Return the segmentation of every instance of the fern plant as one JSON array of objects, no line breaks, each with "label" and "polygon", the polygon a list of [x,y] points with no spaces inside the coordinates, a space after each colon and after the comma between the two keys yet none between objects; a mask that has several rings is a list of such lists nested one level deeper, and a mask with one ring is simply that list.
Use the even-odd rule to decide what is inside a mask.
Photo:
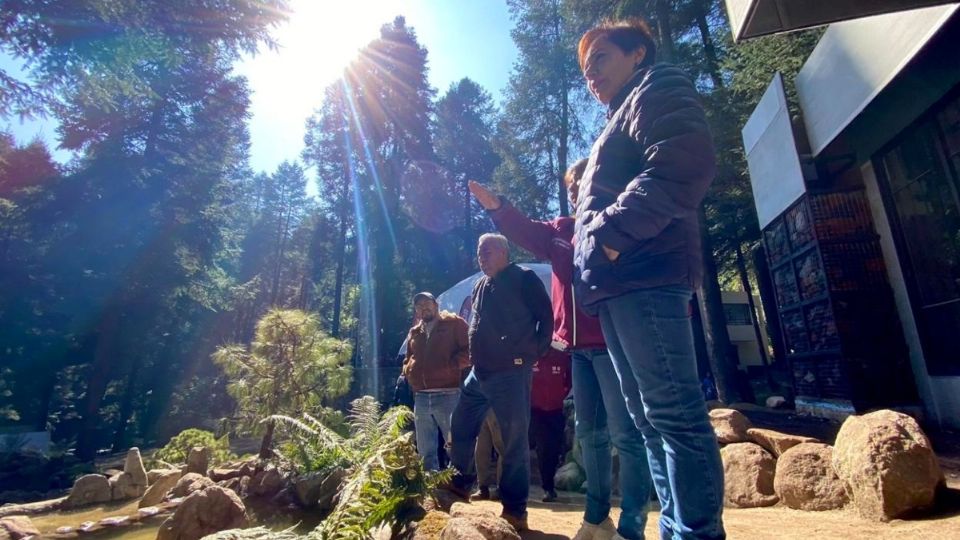
[{"label": "fern plant", "polygon": [[404,427],[412,421],[413,412],[405,407],[395,407],[381,413],[380,404],[369,395],[351,402],[348,418],[350,435],[344,438],[315,419],[305,416],[303,420],[280,416],[271,417],[277,424],[286,427],[295,441],[305,447],[321,448],[342,460],[348,472],[336,506],[332,512],[308,537],[319,540],[363,539],[371,537],[371,531],[385,525],[397,530],[404,520],[405,512],[421,501],[425,495],[441,483],[450,480],[451,471],[432,472],[424,470],[422,461],[416,452],[412,433],[404,432]]}]

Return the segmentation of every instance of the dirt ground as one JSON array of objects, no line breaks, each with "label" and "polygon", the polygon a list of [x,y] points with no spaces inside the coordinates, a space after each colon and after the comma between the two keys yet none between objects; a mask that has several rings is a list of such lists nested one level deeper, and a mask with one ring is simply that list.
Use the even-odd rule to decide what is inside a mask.
[{"label": "dirt ground", "polygon": [[[757,509],[725,509],[723,518],[728,538],[732,540],[823,540],[832,539],[855,540],[901,540],[912,539],[935,540],[960,540],[960,490],[955,489],[950,492],[948,508],[941,509],[931,515],[914,520],[897,520],[887,523],[877,523],[860,518],[852,509],[823,512],[804,512],[777,506]],[[535,503],[528,508],[528,518],[530,529],[521,535],[524,540],[567,540],[575,534],[581,523],[583,510],[582,496],[575,494],[563,494],[560,502],[549,504]],[[651,511],[646,529],[646,539],[658,540],[657,520],[660,513]],[[500,503],[486,501],[471,503],[499,513]],[[531,500],[539,500],[539,490],[531,490]],[[616,508],[611,513],[615,522],[620,513]]]}]

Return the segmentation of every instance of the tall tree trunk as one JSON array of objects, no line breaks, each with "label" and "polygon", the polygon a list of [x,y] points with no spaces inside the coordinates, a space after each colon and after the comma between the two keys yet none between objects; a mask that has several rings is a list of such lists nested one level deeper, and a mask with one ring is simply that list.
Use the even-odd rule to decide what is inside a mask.
[{"label": "tall tree trunk", "polygon": [[657,29],[660,45],[657,61],[674,62],[676,57],[675,48],[672,36],[672,28],[670,18],[672,9],[670,0],[656,0],[655,5],[655,9],[657,21]]},{"label": "tall tree trunk", "polygon": [[719,62],[707,19],[707,14],[710,8],[710,0],[697,0],[695,17],[697,26],[700,34],[707,66],[707,69],[716,88],[723,89],[725,85],[720,75]]},{"label": "tall tree trunk", "polygon": [[564,176],[566,171],[568,158],[569,120],[569,86],[565,78],[561,76],[561,83],[560,104],[561,108],[560,121],[560,138],[559,142],[557,170],[559,211],[562,216],[568,216],[569,212],[566,187],[564,181]]},{"label": "tall tree trunk", "polygon": [[275,424],[273,420],[271,420],[266,423],[266,430],[262,439],[259,454],[260,459],[267,459],[271,457],[271,451],[274,432],[275,428]]},{"label": "tall tree trunk", "polygon": [[116,428],[114,432],[111,448],[112,452],[119,452],[125,450],[125,444],[127,427],[133,411],[133,403],[136,392],[138,382],[138,378],[141,362],[134,361],[127,376],[125,386],[124,395],[120,406]]},{"label": "tall tree trunk", "polygon": [[740,389],[740,374],[736,364],[736,359],[732,354],[732,349],[727,328],[718,276],[717,266],[713,254],[712,243],[706,223],[706,217],[703,205],[701,205],[699,213],[699,222],[703,263],[703,276],[700,289],[700,296],[705,314],[703,321],[706,341],[710,355],[710,361],[720,400],[726,403],[731,403],[744,400]]},{"label": "tall tree trunk", "polygon": [[95,457],[99,444],[97,427],[100,421],[99,412],[103,397],[111,377],[111,369],[115,366],[119,351],[118,343],[120,327],[122,303],[117,299],[109,303],[96,329],[97,339],[93,361],[86,379],[85,396],[80,407],[81,417],[77,445],[77,455],[81,460],[88,461]]},{"label": "tall tree trunk", "polygon": [[345,268],[346,248],[347,218],[347,211],[348,205],[347,194],[345,190],[340,206],[339,219],[339,230],[337,252],[337,263],[335,279],[334,301],[332,318],[331,335],[336,338],[340,337],[341,330],[342,308],[342,300]]},{"label": "tall tree trunk", "polygon": [[748,306],[757,344],[758,350],[768,385],[772,391],[775,388],[770,369],[766,346],[758,317],[754,300],[752,287],[750,283],[749,278],[740,243],[736,243],[736,263],[742,287],[747,295]]}]

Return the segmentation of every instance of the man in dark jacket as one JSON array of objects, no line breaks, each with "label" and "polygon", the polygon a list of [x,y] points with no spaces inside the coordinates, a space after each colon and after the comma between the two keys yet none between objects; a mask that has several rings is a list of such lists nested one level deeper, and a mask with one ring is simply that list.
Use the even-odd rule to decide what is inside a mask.
[{"label": "man in dark jacket", "polygon": [[472,292],[472,313],[469,333],[470,355],[474,366],[464,382],[460,400],[453,414],[451,460],[457,472],[451,485],[452,491],[464,497],[468,496],[475,480],[474,467],[474,454],[477,438],[488,409],[492,407],[500,425],[504,448],[500,493],[504,518],[518,530],[526,529],[526,506],[529,493],[529,436],[531,380],[534,362],[549,348],[552,327],[550,298],[536,273],[509,262],[508,242],[502,235],[486,234],[480,237],[478,248],[478,262],[484,276],[479,279]]},{"label": "man in dark jacket", "polygon": [[[574,217],[562,216],[550,221],[535,221],[525,216],[508,202],[472,180],[468,186],[480,204],[487,210],[495,225],[508,239],[529,251],[536,257],[550,261],[552,272],[551,284],[554,319],[553,348],[571,353],[576,435],[580,445],[586,476],[586,500],[583,523],[572,540],[610,540],[620,529],[622,538],[641,537],[644,530],[652,481],[643,438],[627,409],[615,370],[608,353],[598,318],[587,316],[577,304],[573,281],[573,254]],[[610,519],[612,480],[611,442],[618,450],[620,462],[619,480],[623,495],[618,526]],[[588,162],[584,158],[570,167],[565,175],[571,204],[576,207],[579,183]],[[538,384],[535,376],[534,399]],[[538,422],[534,411],[533,424]]]},{"label": "man in dark jacket", "polygon": [[415,395],[414,411],[418,451],[424,460],[424,467],[428,470],[438,470],[437,429],[441,431],[445,440],[450,440],[450,429],[451,416],[459,398],[460,374],[469,364],[467,329],[466,322],[457,315],[447,312],[439,312],[437,303],[432,293],[422,292],[413,297],[418,323],[409,332],[403,373]]}]

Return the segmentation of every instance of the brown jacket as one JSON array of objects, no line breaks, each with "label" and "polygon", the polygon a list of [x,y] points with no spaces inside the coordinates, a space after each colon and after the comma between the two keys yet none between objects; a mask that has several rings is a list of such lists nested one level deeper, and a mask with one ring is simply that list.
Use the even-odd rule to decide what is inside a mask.
[{"label": "brown jacket", "polygon": [[461,382],[461,371],[470,365],[467,323],[462,318],[450,312],[442,311],[436,324],[428,339],[422,322],[413,327],[409,332],[407,348],[403,371],[412,389],[418,391],[447,388],[458,388]]}]

